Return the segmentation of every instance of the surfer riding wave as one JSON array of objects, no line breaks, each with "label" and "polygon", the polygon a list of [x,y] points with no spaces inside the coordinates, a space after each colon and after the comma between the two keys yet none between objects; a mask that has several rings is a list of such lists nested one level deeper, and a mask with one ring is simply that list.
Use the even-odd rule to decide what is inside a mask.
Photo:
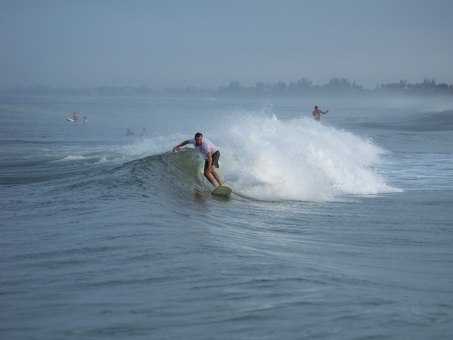
[{"label": "surfer riding wave", "polygon": [[182,142],[173,148],[173,152],[177,151],[181,147],[186,145],[190,143],[195,146],[195,151],[201,158],[205,160],[204,171],[204,175],[213,186],[216,187],[214,179],[216,180],[219,186],[222,186],[222,182],[215,169],[219,167],[219,163],[220,153],[218,149],[211,141],[206,138],[203,138],[203,135],[199,132],[195,134],[194,138]]}]

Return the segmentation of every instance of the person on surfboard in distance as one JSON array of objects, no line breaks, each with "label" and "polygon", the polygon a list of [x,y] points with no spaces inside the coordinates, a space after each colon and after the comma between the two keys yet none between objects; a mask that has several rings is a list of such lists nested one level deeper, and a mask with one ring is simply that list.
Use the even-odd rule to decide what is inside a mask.
[{"label": "person on surfboard in distance", "polygon": [[325,114],[329,112],[329,110],[328,110],[324,112],[318,109],[318,106],[315,106],[314,109],[313,113],[312,113],[314,117],[315,120],[320,120],[320,116],[323,114]]},{"label": "person on surfboard in distance", "polygon": [[204,171],[204,175],[213,186],[216,187],[213,176],[220,186],[222,185],[222,181],[214,169],[219,167],[219,163],[220,153],[218,149],[211,141],[206,138],[203,139],[203,135],[199,132],[195,134],[194,138],[182,142],[173,148],[173,152],[177,151],[181,147],[186,145],[190,143],[195,146],[195,151],[201,158],[205,160]]}]

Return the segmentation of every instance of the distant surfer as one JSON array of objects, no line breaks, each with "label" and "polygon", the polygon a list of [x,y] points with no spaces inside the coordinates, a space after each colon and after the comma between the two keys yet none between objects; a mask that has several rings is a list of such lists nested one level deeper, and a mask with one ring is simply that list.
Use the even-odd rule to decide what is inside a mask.
[{"label": "distant surfer", "polygon": [[73,112],[72,117],[72,118],[75,123],[78,119],[78,114],[75,112]]},{"label": "distant surfer", "polygon": [[320,120],[321,115],[324,114],[328,113],[330,111],[328,110],[324,112],[319,109],[318,110],[318,106],[315,106],[314,109],[313,113],[312,113],[314,117],[315,120]]},{"label": "distant surfer", "polygon": [[194,145],[195,149],[194,150],[201,158],[205,160],[204,171],[204,175],[213,186],[216,187],[213,176],[221,187],[222,183],[218,175],[215,170],[215,168],[219,168],[219,163],[220,153],[218,149],[211,141],[206,138],[203,139],[203,135],[200,132],[196,133],[194,138],[182,142],[173,148],[173,152],[177,151],[180,147],[190,144]]},{"label": "distant surfer", "polygon": [[127,128],[126,135],[130,136],[134,135],[134,132],[129,128]]}]

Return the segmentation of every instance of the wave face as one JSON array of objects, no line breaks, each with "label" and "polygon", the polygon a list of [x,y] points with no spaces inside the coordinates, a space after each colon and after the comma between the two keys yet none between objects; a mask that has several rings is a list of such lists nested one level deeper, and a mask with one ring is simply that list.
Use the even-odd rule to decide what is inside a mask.
[{"label": "wave face", "polygon": [[408,128],[412,129],[416,131],[453,131],[453,110],[448,111],[437,112],[431,113],[427,113],[414,118],[412,121],[407,122]]},{"label": "wave face", "polygon": [[447,110],[443,111],[426,112],[408,115],[397,116],[395,117],[390,117],[385,121],[371,122],[367,121],[360,124],[362,127],[371,128],[380,128],[413,132],[436,132],[453,131],[453,110]]}]

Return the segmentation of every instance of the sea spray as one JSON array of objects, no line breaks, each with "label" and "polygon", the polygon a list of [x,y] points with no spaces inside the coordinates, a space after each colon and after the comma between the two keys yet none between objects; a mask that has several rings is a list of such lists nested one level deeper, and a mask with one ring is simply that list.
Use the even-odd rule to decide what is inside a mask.
[{"label": "sea spray", "polygon": [[213,139],[222,152],[221,173],[225,182],[233,186],[236,192],[245,196],[262,200],[284,200],[327,201],[337,199],[341,196],[358,194],[363,195],[393,192],[398,189],[390,187],[382,176],[373,171],[372,166],[381,162],[380,154],[386,152],[372,143],[369,139],[355,135],[349,132],[322,125],[321,123],[305,118],[283,121],[265,114],[244,113],[228,117],[220,124],[226,128],[215,133]]}]

